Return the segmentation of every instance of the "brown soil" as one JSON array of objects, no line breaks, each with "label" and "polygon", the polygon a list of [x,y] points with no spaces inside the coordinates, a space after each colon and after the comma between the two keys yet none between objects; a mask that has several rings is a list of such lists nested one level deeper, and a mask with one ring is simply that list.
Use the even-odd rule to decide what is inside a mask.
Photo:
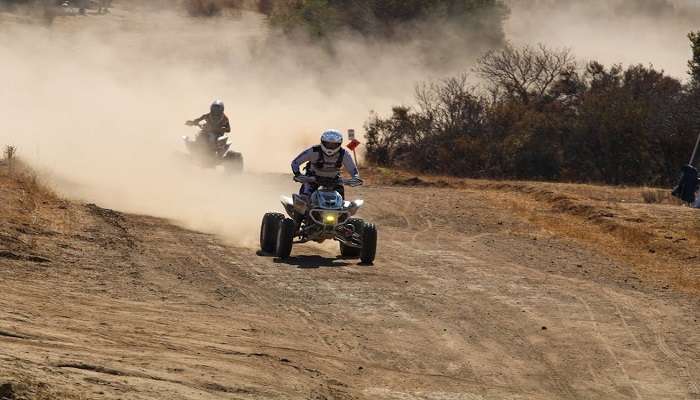
[{"label": "brown soil", "polygon": [[[256,249],[229,246],[213,235],[181,229],[164,220],[60,200],[29,176],[1,170],[0,179],[0,382],[15,398],[230,399],[677,399],[700,398],[699,302],[692,279],[697,279],[698,261],[688,259],[682,272],[675,271],[699,237],[678,222],[689,210],[670,206],[607,202],[605,206],[568,186],[482,182],[465,182],[413,187],[371,184],[351,194],[364,197],[368,205],[362,216],[377,223],[380,229],[379,256],[373,267],[336,258],[338,252],[328,247],[297,246],[287,262],[256,255]],[[654,226],[650,244],[663,229],[686,238],[634,259],[625,228]],[[643,222],[626,221],[633,214]]]},{"label": "brown soil", "polygon": [[533,182],[469,180],[446,177],[418,176],[406,172],[374,168],[368,173],[374,183],[412,187],[446,188],[485,191],[503,208],[516,214],[535,226],[552,234],[564,237],[597,252],[602,252],[613,259],[630,264],[648,283],[658,288],[668,289],[669,285],[679,290],[700,295],[700,217],[700,211],[680,205],[667,189]]}]

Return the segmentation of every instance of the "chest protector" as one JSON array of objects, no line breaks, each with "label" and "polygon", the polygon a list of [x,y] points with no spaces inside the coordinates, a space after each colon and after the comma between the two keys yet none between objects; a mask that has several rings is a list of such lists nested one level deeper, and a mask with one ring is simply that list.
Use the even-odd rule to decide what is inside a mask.
[{"label": "chest protector", "polygon": [[333,168],[337,170],[341,169],[345,155],[345,149],[341,148],[339,152],[336,154],[337,158],[336,162],[326,160],[328,156],[324,153],[320,145],[313,147],[313,151],[318,154],[318,159],[313,164],[315,170],[327,170]]}]

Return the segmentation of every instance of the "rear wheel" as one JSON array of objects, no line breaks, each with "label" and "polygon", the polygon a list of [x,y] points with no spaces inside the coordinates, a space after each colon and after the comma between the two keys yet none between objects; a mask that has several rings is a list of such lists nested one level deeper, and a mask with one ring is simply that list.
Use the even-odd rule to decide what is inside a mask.
[{"label": "rear wheel", "polygon": [[284,259],[289,257],[291,253],[296,229],[296,225],[295,221],[289,218],[286,218],[279,223],[279,228],[278,228],[276,244],[275,255],[280,258]]},{"label": "rear wheel", "polygon": [[[359,258],[361,253],[361,248],[353,247],[343,244],[345,243],[340,242],[340,253],[343,258]],[[356,218],[350,218],[345,224],[350,225],[353,227],[355,233],[357,233],[361,239],[365,223],[362,219]]]},{"label": "rear wheel", "polygon": [[277,237],[280,221],[284,220],[284,215],[279,213],[266,213],[262,219],[260,235],[260,247],[262,252],[272,254],[275,250]]},{"label": "rear wheel", "polygon": [[364,264],[373,264],[376,254],[377,238],[377,230],[375,224],[365,223],[364,228],[362,234],[362,247],[360,257],[361,262]]}]

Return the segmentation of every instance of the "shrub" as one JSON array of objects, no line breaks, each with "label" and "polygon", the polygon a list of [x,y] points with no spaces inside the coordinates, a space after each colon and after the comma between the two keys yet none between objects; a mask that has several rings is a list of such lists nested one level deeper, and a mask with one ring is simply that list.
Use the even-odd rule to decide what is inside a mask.
[{"label": "shrub", "polygon": [[634,65],[624,68],[618,64],[608,67],[596,62],[589,63],[583,71],[578,71],[574,60],[567,50],[552,50],[542,46],[518,48],[508,46],[501,50],[487,53],[475,70],[487,82],[488,96],[482,96],[477,89],[467,86],[464,76],[419,86],[416,93],[416,107],[395,107],[388,119],[373,115],[366,125],[369,161],[386,166],[408,167],[420,171],[452,174],[457,176],[571,181],[616,184],[670,185],[676,177],[679,165],[683,163],[692,148],[700,120],[700,90],[666,75],[652,66]]},{"label": "shrub", "polygon": [[[433,21],[432,27],[441,26],[449,26],[453,31],[462,33],[464,38],[468,38],[473,42],[489,42],[489,44],[502,44],[504,39],[502,25],[508,10],[501,0],[359,0],[352,1],[336,0],[293,0],[273,2],[264,0],[259,2],[258,8],[268,14],[272,23],[290,34],[301,30],[316,38],[332,38],[339,32],[351,31],[367,36],[378,36],[397,39],[408,38],[413,31],[420,35],[428,35],[429,31],[416,32],[418,21]],[[435,45],[445,38],[436,38]]]}]

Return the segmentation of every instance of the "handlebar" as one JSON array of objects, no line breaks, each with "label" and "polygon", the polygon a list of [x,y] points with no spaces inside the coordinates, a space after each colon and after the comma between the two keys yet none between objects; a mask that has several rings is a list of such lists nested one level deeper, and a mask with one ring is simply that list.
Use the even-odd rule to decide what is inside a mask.
[{"label": "handlebar", "polygon": [[304,184],[307,183],[313,183],[316,181],[315,177],[310,176],[298,175],[300,176],[295,176],[293,179],[295,182]]},{"label": "handlebar", "polygon": [[333,178],[328,178],[313,176],[300,175],[293,177],[294,181],[302,184],[309,183],[317,183],[322,186],[346,185],[352,187],[356,187],[360,186],[364,183],[362,179],[353,177],[349,179],[344,179],[339,177]]}]

